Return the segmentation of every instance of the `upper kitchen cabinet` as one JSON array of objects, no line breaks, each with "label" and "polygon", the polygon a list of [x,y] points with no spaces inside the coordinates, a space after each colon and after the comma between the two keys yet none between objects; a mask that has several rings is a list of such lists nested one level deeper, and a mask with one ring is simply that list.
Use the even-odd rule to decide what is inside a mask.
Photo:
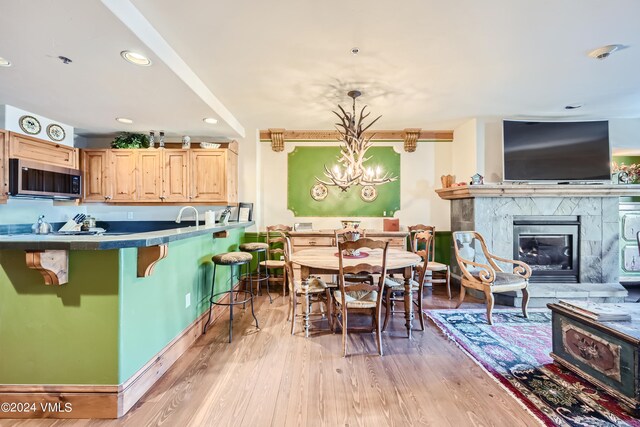
[{"label": "upper kitchen cabinet", "polygon": [[109,150],[99,149],[101,150],[82,150],[81,160],[83,175],[83,192],[84,190],[83,200],[89,202],[103,202],[108,201],[111,196],[108,184],[109,164]]},{"label": "upper kitchen cabinet", "polygon": [[110,171],[108,179],[108,183],[111,189],[108,202],[133,202],[139,199],[137,188],[137,168],[138,150],[130,149],[118,149],[114,150],[110,150]]},{"label": "upper kitchen cabinet", "polygon": [[189,150],[164,150],[163,167],[163,181],[162,200],[165,202],[189,202]]},{"label": "upper kitchen cabinet", "polygon": [[191,175],[190,173],[191,185],[190,198],[195,202],[223,203],[232,204],[237,203],[237,154],[229,149],[198,149],[191,150],[190,157]]},{"label": "upper kitchen cabinet", "polygon": [[88,149],[82,151],[82,167],[84,175],[84,202],[129,203],[188,203],[233,204],[237,203],[237,153],[229,149]]},{"label": "upper kitchen cabinet", "polygon": [[0,130],[0,203],[6,202],[8,195],[8,152],[8,147],[7,132]]},{"label": "upper kitchen cabinet", "polygon": [[163,192],[162,178],[163,172],[163,150],[142,150],[137,153],[138,188],[137,195],[138,200],[143,201],[160,201],[164,199]]},{"label": "upper kitchen cabinet", "polygon": [[16,158],[35,161],[47,164],[77,169],[79,165],[79,159],[78,150],[67,146],[15,133],[10,133],[9,154],[9,158]]}]

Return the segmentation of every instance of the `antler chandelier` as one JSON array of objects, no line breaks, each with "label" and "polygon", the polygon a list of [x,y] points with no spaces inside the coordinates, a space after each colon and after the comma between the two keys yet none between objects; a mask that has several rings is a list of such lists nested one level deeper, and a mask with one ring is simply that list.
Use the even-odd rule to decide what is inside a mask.
[{"label": "antler chandelier", "polygon": [[358,116],[356,116],[356,98],[362,95],[360,91],[354,90],[347,93],[353,99],[352,112],[347,112],[342,106],[338,105],[340,112],[333,111],[340,120],[335,126],[340,135],[339,139],[342,143],[337,163],[331,169],[324,164],[324,173],[325,179],[315,178],[319,182],[312,189],[312,196],[317,200],[326,197],[328,187],[339,187],[342,191],[346,191],[352,186],[361,186],[361,197],[366,201],[373,201],[377,196],[377,191],[375,187],[386,183],[395,181],[399,178],[390,172],[384,172],[380,165],[366,167],[365,163],[372,158],[366,156],[367,151],[373,144],[371,140],[374,134],[365,137],[365,133],[381,116],[376,118],[367,125],[364,120],[371,114],[366,111],[366,105],[362,108]]}]

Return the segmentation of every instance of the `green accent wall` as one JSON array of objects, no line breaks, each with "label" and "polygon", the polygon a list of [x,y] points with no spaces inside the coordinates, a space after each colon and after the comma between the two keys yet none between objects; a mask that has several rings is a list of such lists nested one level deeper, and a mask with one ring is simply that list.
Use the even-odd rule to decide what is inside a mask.
[{"label": "green accent wall", "polygon": [[[168,256],[156,264],[153,274],[146,278],[137,278],[137,248],[102,251],[70,251],[69,282],[61,286],[46,286],[39,272],[26,268],[24,251],[0,250],[0,384],[81,384],[116,385],[125,382],[204,312],[208,310],[213,268],[211,257],[217,253],[235,250],[244,237],[244,229],[231,229],[227,238],[212,239],[209,234],[169,243]],[[216,292],[228,289],[229,267],[222,267],[216,273]],[[191,306],[185,307],[185,295],[191,293]]]},{"label": "green accent wall", "polygon": [[399,178],[395,181],[375,187],[378,193],[377,198],[371,202],[365,202],[361,197],[361,186],[350,187],[346,192],[337,187],[328,187],[328,195],[324,200],[316,201],[311,196],[311,188],[318,183],[316,177],[324,180],[328,180],[324,175],[324,165],[330,169],[335,165],[340,154],[340,147],[296,147],[293,152],[288,154],[288,181],[287,208],[291,210],[296,217],[336,217],[341,216],[374,217],[393,216],[394,212],[400,209],[400,154],[395,152],[393,147],[372,147],[367,151],[367,155],[370,159],[364,165],[375,170],[378,165],[385,172],[390,172]]},{"label": "green accent wall", "polygon": [[[237,229],[231,229],[227,238],[213,239],[208,235],[173,242],[169,244],[167,257],[157,263],[151,276],[144,278],[137,278],[137,247],[120,250],[119,324],[121,325],[119,336],[118,358],[119,362],[119,384],[129,378],[196,319],[201,314],[209,308],[209,298],[213,273],[213,264],[210,258],[217,253],[238,250],[238,244],[244,231]],[[217,266],[215,292],[228,289],[229,268]],[[185,295],[191,293],[191,307],[185,308]]]},{"label": "green accent wall", "polygon": [[117,384],[118,310],[118,251],[71,251],[69,262],[69,282],[61,286],[46,286],[40,272],[26,268],[25,251],[12,251],[2,250],[0,254],[0,384]]}]

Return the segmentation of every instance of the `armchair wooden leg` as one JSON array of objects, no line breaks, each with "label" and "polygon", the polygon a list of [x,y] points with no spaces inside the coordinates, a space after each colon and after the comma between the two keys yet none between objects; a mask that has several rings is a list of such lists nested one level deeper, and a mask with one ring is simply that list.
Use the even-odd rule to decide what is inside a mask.
[{"label": "armchair wooden leg", "polygon": [[451,288],[450,281],[450,270],[449,266],[447,266],[446,275],[446,282],[448,297],[450,301],[452,298]]},{"label": "armchair wooden leg", "polygon": [[523,316],[528,319],[527,306],[528,308],[529,298],[529,293],[527,288],[523,288],[522,291],[523,296],[522,299],[522,308]]},{"label": "armchair wooden leg", "polygon": [[490,289],[485,289],[484,291],[486,299],[487,321],[489,325],[493,325],[492,318],[492,312],[494,305],[494,297]]},{"label": "armchair wooden leg", "polygon": [[461,283],[460,290],[459,300],[455,308],[458,309],[463,302],[465,297],[466,291],[466,289]]}]

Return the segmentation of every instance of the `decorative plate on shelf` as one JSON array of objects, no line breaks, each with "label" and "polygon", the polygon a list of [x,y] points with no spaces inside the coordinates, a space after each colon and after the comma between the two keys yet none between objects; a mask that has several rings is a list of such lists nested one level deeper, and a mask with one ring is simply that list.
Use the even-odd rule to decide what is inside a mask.
[{"label": "decorative plate on shelf", "polygon": [[66,135],[64,130],[61,125],[55,124],[51,124],[47,126],[46,130],[47,134],[51,140],[58,142],[64,140],[64,139]]},{"label": "decorative plate on shelf", "polygon": [[327,197],[328,193],[328,189],[324,184],[318,183],[312,187],[310,192],[311,196],[314,200],[319,201],[323,200]]},{"label": "decorative plate on shelf", "polygon": [[39,121],[34,117],[29,115],[25,115],[19,118],[19,124],[20,127],[25,133],[33,135],[40,133],[41,129],[41,125]]},{"label": "decorative plate on shelf", "polygon": [[376,186],[372,186],[369,185],[365,186],[361,189],[361,196],[362,200],[366,202],[370,202],[374,201],[377,197],[377,191],[375,187]]}]

